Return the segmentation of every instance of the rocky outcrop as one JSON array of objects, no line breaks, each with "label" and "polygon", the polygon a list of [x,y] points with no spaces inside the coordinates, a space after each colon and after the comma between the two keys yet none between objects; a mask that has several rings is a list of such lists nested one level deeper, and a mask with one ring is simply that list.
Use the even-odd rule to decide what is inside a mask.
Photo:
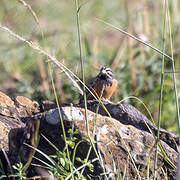
[{"label": "rocky outcrop", "polygon": [[[18,161],[18,156],[20,156],[22,161],[25,165],[29,176],[38,175],[42,175],[46,172],[36,167],[30,165],[31,161],[37,164],[41,163],[37,158],[50,163],[40,152],[44,152],[47,155],[57,154],[55,148],[62,152],[65,147],[62,122],[63,121],[64,126],[71,158],[73,159],[73,154],[83,161],[90,152],[88,160],[94,165],[94,171],[91,171],[87,166],[83,174],[88,179],[112,178],[118,175],[117,171],[122,177],[125,172],[127,179],[142,179],[147,177],[147,171],[151,178],[153,174],[156,145],[158,144],[157,179],[162,179],[167,175],[168,179],[175,179],[175,169],[177,154],[177,148],[179,145],[179,136],[160,129],[161,139],[157,142],[151,132],[156,135],[157,131],[157,127],[152,123],[141,113],[131,105],[123,104],[113,104],[105,101],[104,104],[109,113],[96,101],[88,101],[87,120],[85,120],[86,114],[82,104],[78,105],[61,105],[60,110],[57,109],[55,104],[47,101],[40,105],[24,97],[16,98],[12,100],[1,92],[0,97],[0,122],[4,128],[3,132],[0,131],[0,136],[3,137],[0,145],[1,149],[5,149],[12,164]],[[79,161],[75,161],[73,165],[77,168],[83,164]],[[35,149],[28,146],[27,144],[37,148],[39,152],[35,152]],[[35,160],[32,156],[36,156]],[[93,141],[93,146],[90,145]],[[163,154],[165,152],[166,156]]]}]

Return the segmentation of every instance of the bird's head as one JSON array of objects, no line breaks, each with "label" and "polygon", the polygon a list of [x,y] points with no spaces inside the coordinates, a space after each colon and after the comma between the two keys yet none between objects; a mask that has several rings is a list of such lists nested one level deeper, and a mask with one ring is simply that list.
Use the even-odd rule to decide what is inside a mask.
[{"label": "bird's head", "polygon": [[112,81],[114,77],[113,73],[111,69],[106,67],[102,67],[100,70],[100,72],[98,76],[99,78],[106,81],[107,80],[108,81]]}]

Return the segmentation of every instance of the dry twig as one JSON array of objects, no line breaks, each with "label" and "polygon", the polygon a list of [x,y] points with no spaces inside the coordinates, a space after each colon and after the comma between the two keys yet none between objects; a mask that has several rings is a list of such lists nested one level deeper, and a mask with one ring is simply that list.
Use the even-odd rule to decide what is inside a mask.
[{"label": "dry twig", "polygon": [[[74,80],[72,76],[76,77],[77,79],[77,76],[72,72],[63,64],[59,62],[56,58],[49,53],[44,50],[39,46],[35,45],[33,42],[29,41],[15,33],[8,28],[4,26],[3,27],[0,23],[0,28],[19,40],[21,40],[22,41],[35,50],[39,53],[44,55],[59,68],[63,71],[72,82],[74,86],[78,89],[80,94],[83,94],[83,92],[79,85],[77,84],[76,80]],[[71,74],[71,75],[69,74],[70,72]]]}]

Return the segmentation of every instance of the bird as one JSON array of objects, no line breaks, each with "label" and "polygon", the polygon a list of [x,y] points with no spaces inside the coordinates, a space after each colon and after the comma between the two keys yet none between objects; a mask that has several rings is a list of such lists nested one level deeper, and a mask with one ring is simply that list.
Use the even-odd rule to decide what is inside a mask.
[{"label": "bird", "polygon": [[90,81],[91,82],[87,85],[88,87],[94,95],[94,96],[88,91],[86,93],[87,100],[91,100],[95,99],[94,97],[100,98],[100,97],[105,100],[109,100],[113,94],[116,88],[118,83],[116,79],[114,79],[114,75],[111,69],[107,67],[102,67],[100,70],[99,74],[94,78]]}]

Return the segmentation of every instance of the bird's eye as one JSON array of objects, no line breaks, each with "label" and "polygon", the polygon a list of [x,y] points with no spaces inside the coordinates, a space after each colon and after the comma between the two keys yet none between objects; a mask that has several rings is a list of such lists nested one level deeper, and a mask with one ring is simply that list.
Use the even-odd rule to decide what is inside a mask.
[{"label": "bird's eye", "polygon": [[101,71],[106,69],[107,68],[103,67],[99,70]]}]

